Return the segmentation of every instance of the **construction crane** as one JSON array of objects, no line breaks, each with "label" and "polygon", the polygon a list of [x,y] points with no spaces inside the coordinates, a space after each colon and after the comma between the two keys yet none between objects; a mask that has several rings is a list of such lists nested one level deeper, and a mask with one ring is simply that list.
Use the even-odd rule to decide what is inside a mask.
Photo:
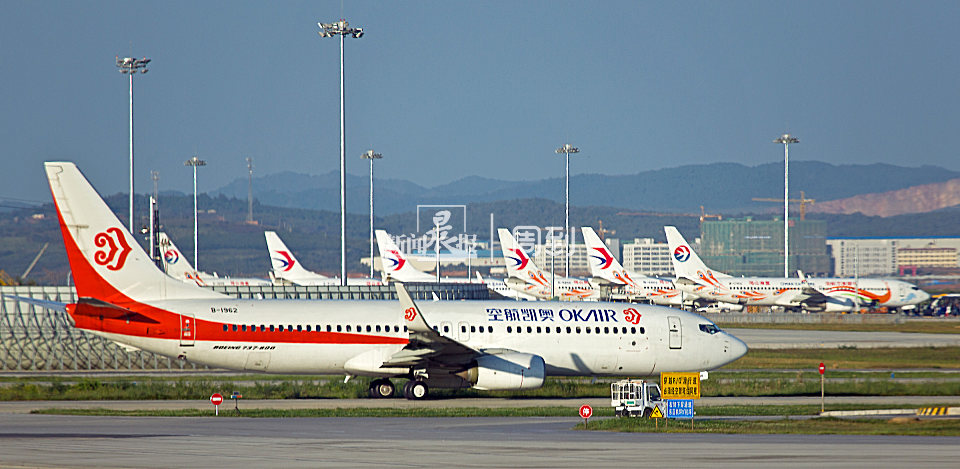
[{"label": "construction crane", "polygon": [[700,214],[699,219],[701,224],[703,223],[705,219],[710,218],[715,218],[719,221],[722,221],[722,215],[718,214],[708,214],[706,213],[703,205],[701,205],[700,208]]},{"label": "construction crane", "polygon": [[[800,207],[800,220],[805,220],[806,205],[808,204],[812,205],[815,203],[815,199],[806,199],[804,191],[800,191],[800,199],[787,199],[791,203],[799,203]],[[785,201],[781,198],[752,198],[753,201],[782,203]]]},{"label": "construction crane", "polygon": [[603,228],[603,224],[602,220],[598,220],[598,226],[597,230],[596,230],[601,240],[605,239],[605,234],[609,233],[610,234],[616,234],[616,230],[608,230]]}]

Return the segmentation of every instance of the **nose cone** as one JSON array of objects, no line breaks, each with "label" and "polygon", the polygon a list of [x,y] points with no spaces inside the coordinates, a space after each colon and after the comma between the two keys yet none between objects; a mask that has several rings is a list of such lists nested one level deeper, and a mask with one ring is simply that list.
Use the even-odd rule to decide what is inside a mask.
[{"label": "nose cone", "polygon": [[717,358],[718,363],[716,364],[715,368],[721,367],[733,362],[744,356],[748,352],[748,347],[745,342],[734,336],[728,333],[724,332],[723,343],[723,351]]},{"label": "nose cone", "polygon": [[930,294],[922,290],[918,290],[918,294],[919,300],[918,302],[922,302],[927,300],[930,299]]},{"label": "nose cone", "polygon": [[732,335],[727,334],[729,335],[730,344],[728,353],[733,357],[731,361],[737,360],[745,355],[748,351],[748,347],[746,343],[740,339]]}]

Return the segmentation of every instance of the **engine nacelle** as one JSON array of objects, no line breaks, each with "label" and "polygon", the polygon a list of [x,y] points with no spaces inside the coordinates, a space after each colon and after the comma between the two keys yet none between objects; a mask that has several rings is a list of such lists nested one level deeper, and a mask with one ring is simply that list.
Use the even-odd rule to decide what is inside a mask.
[{"label": "engine nacelle", "polygon": [[474,366],[457,375],[470,382],[475,389],[486,390],[505,390],[534,389],[542,386],[545,378],[545,364],[543,358],[537,355],[510,351],[500,353],[483,355],[477,358]]},{"label": "engine nacelle", "polygon": [[811,304],[804,304],[802,308],[810,312],[849,312],[854,311],[855,305],[852,300],[844,298],[828,298],[826,302]]}]

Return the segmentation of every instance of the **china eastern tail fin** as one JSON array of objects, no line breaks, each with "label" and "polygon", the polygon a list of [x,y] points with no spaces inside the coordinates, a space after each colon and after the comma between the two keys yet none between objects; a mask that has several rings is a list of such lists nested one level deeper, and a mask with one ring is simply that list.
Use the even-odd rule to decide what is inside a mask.
[{"label": "china eastern tail fin", "polygon": [[75,165],[69,162],[46,162],[45,168],[56,208],[78,298],[93,298],[116,306],[126,307],[137,302],[168,299],[221,298],[220,294],[173,279],[158,269],[131,233],[130,234]]},{"label": "china eastern tail fin", "polygon": [[319,281],[328,281],[334,283],[332,278],[307,270],[302,265],[274,231],[265,231],[264,233],[266,242],[270,257],[273,275],[273,278],[297,284],[306,283],[313,283]]},{"label": "china eastern tail fin", "polygon": [[636,282],[634,279],[635,274],[631,274],[627,272],[616,258],[612,254],[609,249],[598,236],[592,227],[581,227],[587,249],[587,255],[592,277],[598,278],[614,284],[622,285],[637,286]]},{"label": "china eastern tail fin", "polygon": [[694,281],[709,284],[713,284],[715,278],[728,278],[731,276],[720,272],[713,271],[707,267],[674,226],[664,226],[665,231],[668,243],[668,247],[675,272],[678,278],[686,278]]},{"label": "china eastern tail fin", "polygon": [[162,260],[165,272],[172,277],[182,281],[190,278],[196,274],[194,268],[165,232],[158,232],[158,243],[162,256]]},{"label": "china eastern tail fin", "polygon": [[375,232],[382,265],[381,268],[385,278],[392,281],[405,282],[436,282],[436,277],[420,270],[412,265],[390,236],[385,230],[376,230]]},{"label": "china eastern tail fin", "polygon": [[501,228],[498,231],[499,238],[509,277],[516,278],[528,283],[545,287],[550,287],[550,279],[535,263],[524,251],[511,233],[507,229]]}]

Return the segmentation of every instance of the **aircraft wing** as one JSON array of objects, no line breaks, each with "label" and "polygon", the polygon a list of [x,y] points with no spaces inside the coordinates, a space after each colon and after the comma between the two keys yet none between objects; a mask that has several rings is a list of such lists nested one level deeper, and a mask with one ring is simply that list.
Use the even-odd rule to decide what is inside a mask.
[{"label": "aircraft wing", "polygon": [[831,300],[830,297],[808,283],[806,278],[802,271],[798,271],[803,287],[793,299],[793,302],[803,305],[813,304],[814,305],[821,305]]},{"label": "aircraft wing", "polygon": [[418,307],[408,293],[402,283],[395,283],[398,296],[404,315],[410,339],[408,344],[384,363],[382,367],[400,367],[461,369],[467,366],[477,357],[484,353],[441,334],[436,330],[429,326]]}]

